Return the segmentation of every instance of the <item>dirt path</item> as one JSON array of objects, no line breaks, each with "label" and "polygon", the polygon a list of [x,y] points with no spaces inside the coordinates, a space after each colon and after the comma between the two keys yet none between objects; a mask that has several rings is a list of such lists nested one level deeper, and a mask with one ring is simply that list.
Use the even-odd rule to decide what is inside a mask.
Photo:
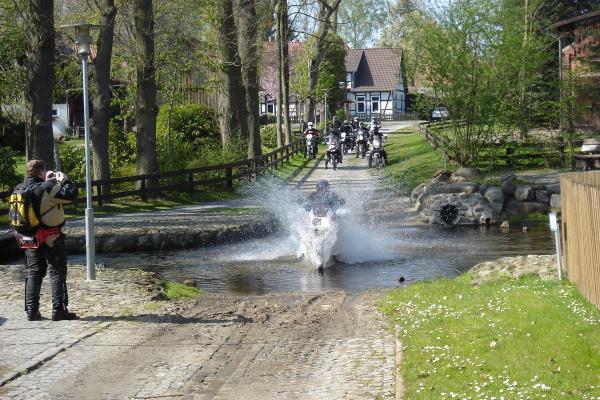
[{"label": "dirt path", "polygon": [[0,398],[31,399],[136,399],[162,398],[223,399],[394,399],[393,371],[394,341],[374,307],[374,302],[382,293],[368,292],[353,298],[338,290],[312,295],[293,293],[251,297],[238,297],[214,294],[205,295],[180,315],[148,318],[135,318],[131,321],[119,321],[56,356],[36,370],[0,388]]},{"label": "dirt path", "polygon": [[[172,305],[161,311],[146,315],[137,311],[125,319],[83,314],[87,318],[82,321],[53,323],[49,320],[35,324],[36,331],[27,332],[27,322],[18,325],[20,335],[35,333],[36,337],[16,342],[14,350],[18,353],[18,346],[45,345],[59,346],[63,338],[51,336],[55,329],[86,328],[86,333],[35,366],[30,372],[0,386],[0,399],[170,399],[329,399],[395,399],[394,374],[395,338],[375,307],[384,291],[375,290],[352,296],[343,291],[332,290],[309,294],[296,292],[251,296],[209,293],[192,302]],[[392,199],[380,191],[378,179],[362,159],[350,154],[339,171],[325,170],[322,163],[292,184],[304,190],[311,190],[318,179],[328,179],[334,189],[361,193],[368,197],[369,214],[373,216],[395,207],[404,200]],[[108,300],[121,302],[128,298],[127,291],[116,292]],[[14,308],[20,307],[20,299],[13,295]],[[92,325],[100,319],[102,324]]]}]

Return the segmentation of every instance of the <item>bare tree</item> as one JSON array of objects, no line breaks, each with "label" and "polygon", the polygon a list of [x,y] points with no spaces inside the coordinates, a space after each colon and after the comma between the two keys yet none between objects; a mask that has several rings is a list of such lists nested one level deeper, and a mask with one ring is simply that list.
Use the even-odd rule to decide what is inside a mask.
[{"label": "bare tree", "polygon": [[29,0],[29,6],[27,14],[27,23],[29,47],[27,56],[28,72],[25,87],[26,115],[26,159],[42,159],[48,167],[53,164],[52,98],[55,77],[54,68],[55,31],[54,26],[54,0]]},{"label": "bare tree", "polygon": [[[110,97],[110,77],[113,41],[114,24],[117,11],[113,0],[102,0],[102,3],[96,3],[100,8],[102,27],[96,43],[97,49],[96,57],[94,61],[95,71],[94,77],[96,88],[96,92],[92,99],[94,111],[91,127],[91,133],[93,156],[93,166],[94,178],[99,180],[110,179],[109,150],[109,141]],[[110,192],[110,186],[106,185],[102,187],[102,192],[106,193]]]},{"label": "bare tree", "polygon": [[281,88],[281,94],[282,100],[280,104],[278,101],[278,106],[281,105],[281,110],[283,113],[283,122],[284,130],[283,135],[285,144],[291,143],[291,126],[289,106],[290,87],[289,82],[289,52],[288,43],[290,36],[288,21],[288,9],[287,0],[279,0],[279,6],[277,18],[278,34],[278,68],[280,72],[279,77],[279,85]]},{"label": "bare tree", "polygon": [[257,29],[258,21],[255,0],[234,0],[234,13],[237,29],[238,52],[240,57],[241,63],[242,81],[245,88],[246,96],[246,106],[248,129],[248,157],[253,158],[262,154],[260,137],[259,114],[259,87],[257,66],[258,62],[258,57],[257,46],[258,42]]},{"label": "bare tree", "polygon": [[333,0],[333,4],[329,4],[329,0],[319,0],[320,6],[318,16],[318,20],[320,23],[318,32],[316,36],[316,49],[310,60],[309,69],[309,83],[308,88],[309,92],[309,96],[306,100],[306,118],[311,118],[315,111],[315,93],[314,93],[318,80],[318,71],[324,55],[324,50],[327,34],[331,29],[331,23],[332,17],[338,8],[341,0]]},{"label": "bare tree", "polygon": [[[154,25],[153,4],[152,0],[134,0],[135,35],[138,53],[136,71],[137,81],[136,103],[135,110],[137,131],[136,132],[137,152],[136,165],[138,174],[148,174],[158,172],[158,164],[156,148],[156,119],[158,112],[156,100],[157,90],[155,75],[156,71],[154,48]],[[157,183],[151,182],[150,187]]]}]

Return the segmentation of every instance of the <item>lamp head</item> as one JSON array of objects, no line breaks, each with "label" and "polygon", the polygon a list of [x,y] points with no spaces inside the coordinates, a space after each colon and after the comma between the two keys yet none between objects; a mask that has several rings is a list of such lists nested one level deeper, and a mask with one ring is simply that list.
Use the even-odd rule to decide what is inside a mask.
[{"label": "lamp head", "polygon": [[71,34],[75,34],[75,42],[77,46],[78,54],[82,56],[86,56],[90,54],[90,46],[92,42],[92,39],[90,35],[90,31],[94,29],[100,29],[103,25],[96,25],[92,24],[80,23],[81,24],[64,25],[59,27],[59,29],[66,31]]}]

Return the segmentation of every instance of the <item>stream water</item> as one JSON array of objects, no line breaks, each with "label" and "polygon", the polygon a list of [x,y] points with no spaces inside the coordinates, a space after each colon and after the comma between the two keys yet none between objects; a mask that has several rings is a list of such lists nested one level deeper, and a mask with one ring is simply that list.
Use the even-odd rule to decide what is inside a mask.
[{"label": "stream water", "polygon": [[[530,228],[527,233],[515,228],[504,234],[498,227],[442,229],[425,226],[406,226],[375,231],[362,230],[353,232],[350,228],[341,234],[338,261],[335,265],[322,272],[296,258],[297,240],[285,234],[240,243],[188,250],[113,255],[99,254],[96,261],[105,264],[106,268],[140,268],[144,270],[160,272],[167,279],[182,282],[186,279],[195,279],[199,287],[205,290],[249,294],[261,294],[277,291],[318,291],[324,289],[342,289],[352,292],[358,292],[369,288],[398,286],[400,277],[404,277],[407,284],[439,277],[453,277],[467,270],[478,262],[509,256],[532,254],[549,254],[554,252],[554,243],[547,227]],[[69,258],[73,263],[86,263],[83,256]]]}]

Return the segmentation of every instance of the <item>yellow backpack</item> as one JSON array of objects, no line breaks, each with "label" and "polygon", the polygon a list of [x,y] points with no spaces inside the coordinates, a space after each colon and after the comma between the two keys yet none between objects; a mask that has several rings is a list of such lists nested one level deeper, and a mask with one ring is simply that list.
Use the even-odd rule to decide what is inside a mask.
[{"label": "yellow backpack", "polygon": [[40,219],[34,208],[35,208],[32,201],[33,192],[38,185],[34,184],[25,187],[19,185],[15,188],[9,199],[9,224],[14,230],[21,234],[34,234],[40,224]]}]

